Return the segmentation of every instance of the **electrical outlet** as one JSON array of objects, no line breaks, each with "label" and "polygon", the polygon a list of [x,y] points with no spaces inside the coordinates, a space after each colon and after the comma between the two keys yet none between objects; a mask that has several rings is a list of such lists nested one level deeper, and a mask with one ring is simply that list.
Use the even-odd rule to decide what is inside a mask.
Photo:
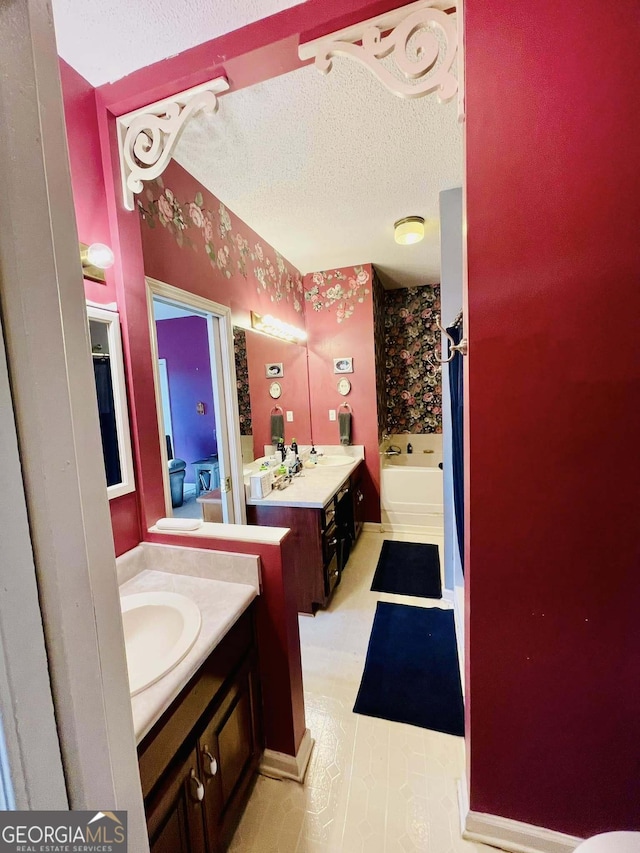
[{"label": "electrical outlet", "polygon": [[289,422],[293,422],[294,418],[293,413],[293,411],[286,411],[286,421]]},{"label": "electrical outlet", "polygon": [[336,410],[332,410],[334,409],[330,410],[329,411],[329,420],[332,421],[336,421]]}]

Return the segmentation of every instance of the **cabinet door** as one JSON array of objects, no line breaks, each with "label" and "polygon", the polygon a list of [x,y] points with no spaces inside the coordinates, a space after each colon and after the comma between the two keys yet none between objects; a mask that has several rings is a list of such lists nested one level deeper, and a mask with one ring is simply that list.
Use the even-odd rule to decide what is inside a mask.
[{"label": "cabinet door", "polygon": [[362,480],[358,479],[352,489],[353,509],[353,520],[352,537],[355,541],[358,537],[362,529],[364,521],[364,496]]},{"label": "cabinet door", "polygon": [[198,775],[197,752],[193,750],[184,763],[180,763],[176,768],[167,770],[157,792],[146,802],[147,820],[151,853],[207,853],[203,812],[204,787]]},{"label": "cabinet door", "polygon": [[257,714],[257,681],[255,657],[251,656],[232,683],[221,705],[199,738],[198,745],[200,764],[205,786],[204,810],[207,834],[211,850],[223,849],[233,830],[244,804],[244,795],[248,790],[256,768],[261,746],[261,736]]}]

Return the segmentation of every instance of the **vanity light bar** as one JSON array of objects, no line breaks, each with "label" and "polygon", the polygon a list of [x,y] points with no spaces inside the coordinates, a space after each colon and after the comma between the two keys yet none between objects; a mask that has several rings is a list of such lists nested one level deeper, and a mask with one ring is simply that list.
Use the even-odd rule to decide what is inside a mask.
[{"label": "vanity light bar", "polygon": [[307,337],[306,332],[295,327],[270,315],[261,316],[252,311],[251,314],[251,325],[253,329],[286,341],[300,343],[305,341]]}]

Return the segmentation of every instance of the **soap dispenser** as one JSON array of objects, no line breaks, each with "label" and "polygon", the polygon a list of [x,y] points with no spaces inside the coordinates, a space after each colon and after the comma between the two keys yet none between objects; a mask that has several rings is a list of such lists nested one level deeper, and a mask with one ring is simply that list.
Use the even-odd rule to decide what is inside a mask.
[{"label": "soap dispenser", "polygon": [[413,448],[411,443],[409,442],[407,445],[407,452],[408,454],[412,454],[413,452]]}]

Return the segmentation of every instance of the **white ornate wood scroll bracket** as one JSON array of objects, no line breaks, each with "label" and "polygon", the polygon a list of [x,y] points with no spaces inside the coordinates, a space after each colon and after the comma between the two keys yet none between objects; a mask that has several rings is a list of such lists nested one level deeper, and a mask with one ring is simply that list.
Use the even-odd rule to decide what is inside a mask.
[{"label": "white ornate wood scroll bracket", "polygon": [[135,210],[134,195],[142,191],[144,181],[153,180],[163,173],[171,158],[181,134],[188,120],[200,111],[215,112],[218,107],[218,94],[229,89],[228,81],[222,76],[213,80],[126,114],[117,118],[118,139],[124,203],[128,210]]},{"label": "white ornate wood scroll bracket", "polygon": [[[435,93],[441,102],[451,101],[458,93],[458,82],[452,70],[458,47],[458,34],[456,16],[445,11],[451,11],[453,3],[439,0],[418,0],[418,1],[371,19],[300,45],[299,54],[301,60],[315,58],[315,67],[325,74],[331,70],[333,57],[344,56],[357,61],[369,69],[389,91],[402,98],[417,98]],[[395,64],[393,72],[383,60],[390,56]]]}]

